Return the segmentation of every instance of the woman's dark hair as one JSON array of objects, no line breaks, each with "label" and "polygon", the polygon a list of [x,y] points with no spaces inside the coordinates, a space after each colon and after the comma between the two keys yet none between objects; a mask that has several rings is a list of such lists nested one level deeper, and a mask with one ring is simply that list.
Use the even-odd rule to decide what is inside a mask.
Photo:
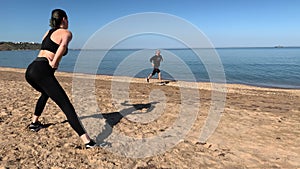
[{"label": "woman's dark hair", "polygon": [[67,18],[67,16],[66,12],[60,9],[54,9],[52,12],[50,22],[50,26],[53,28],[59,28],[63,19],[63,17]]}]

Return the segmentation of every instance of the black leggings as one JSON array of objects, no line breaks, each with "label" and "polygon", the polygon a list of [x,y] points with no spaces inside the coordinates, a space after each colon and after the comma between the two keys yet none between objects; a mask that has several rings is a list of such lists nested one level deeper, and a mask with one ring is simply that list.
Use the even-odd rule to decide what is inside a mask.
[{"label": "black leggings", "polygon": [[80,136],[86,133],[79,120],[74,108],[64,90],[61,86],[57,80],[54,75],[55,70],[49,64],[47,58],[43,57],[37,57],[28,67],[25,74],[25,78],[30,85],[38,91],[41,92],[41,95],[37,102],[35,110],[34,115],[39,116],[41,115],[43,111],[47,101],[49,97],[58,105],[65,114],[71,127],[76,131],[79,136]]}]

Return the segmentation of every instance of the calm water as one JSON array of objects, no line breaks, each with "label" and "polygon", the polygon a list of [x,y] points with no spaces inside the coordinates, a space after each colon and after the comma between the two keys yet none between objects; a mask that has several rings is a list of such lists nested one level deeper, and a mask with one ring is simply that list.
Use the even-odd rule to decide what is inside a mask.
[{"label": "calm water", "polygon": [[[164,79],[168,79],[190,81],[202,81],[207,82],[211,81],[233,83],[245,84],[257,86],[261,86],[287,88],[300,88],[300,48],[226,48],[222,49],[217,49],[215,54],[213,50],[205,49],[192,50],[188,49],[178,49],[162,50],[162,55],[164,60],[161,64],[162,75]],[[112,50],[108,51],[102,50],[92,50],[86,51],[70,50],[67,56],[64,57],[59,67],[59,71],[72,72],[95,73],[99,74],[138,77],[146,77],[152,70],[149,58],[154,54],[154,50]],[[38,51],[0,51],[0,67],[26,68],[31,61],[36,57]]]}]

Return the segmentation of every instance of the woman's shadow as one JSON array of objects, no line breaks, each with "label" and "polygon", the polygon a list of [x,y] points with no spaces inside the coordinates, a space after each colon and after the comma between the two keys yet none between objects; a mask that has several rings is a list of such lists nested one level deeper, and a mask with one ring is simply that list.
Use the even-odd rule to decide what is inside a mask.
[{"label": "woman's shadow", "polygon": [[[145,104],[128,104],[128,101],[126,101],[120,104],[123,106],[131,106],[129,107],[124,109],[119,112],[114,112],[102,114],[103,113],[86,116],[79,117],[81,118],[79,119],[91,118],[95,118],[100,119],[104,118],[105,120],[104,130],[96,136],[96,142],[104,145],[105,144],[111,145],[109,144],[111,143],[104,142],[105,139],[109,137],[112,133],[113,131],[113,127],[119,123],[125,116],[132,114],[143,114],[151,112],[155,107],[154,105],[160,102],[152,102]],[[144,112],[140,112],[144,110],[146,109],[146,111]],[[136,111],[139,110],[139,112]]]}]

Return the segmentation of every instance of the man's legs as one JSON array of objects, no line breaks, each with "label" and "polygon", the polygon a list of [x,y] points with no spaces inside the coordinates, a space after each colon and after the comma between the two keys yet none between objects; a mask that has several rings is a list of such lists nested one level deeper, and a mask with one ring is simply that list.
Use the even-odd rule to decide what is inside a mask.
[{"label": "man's legs", "polygon": [[150,76],[147,77],[147,81],[148,83],[150,78],[151,80],[152,76],[154,76],[157,72],[158,74],[158,79],[161,80],[161,72],[158,68],[154,68],[152,73],[148,75]]},{"label": "man's legs", "polygon": [[155,76],[156,71],[155,67],[152,72],[152,74],[151,72],[147,78],[147,82],[149,82],[149,78],[150,80],[154,74]]},{"label": "man's legs", "polygon": [[158,75],[159,80],[161,81],[161,72],[159,72]]}]

